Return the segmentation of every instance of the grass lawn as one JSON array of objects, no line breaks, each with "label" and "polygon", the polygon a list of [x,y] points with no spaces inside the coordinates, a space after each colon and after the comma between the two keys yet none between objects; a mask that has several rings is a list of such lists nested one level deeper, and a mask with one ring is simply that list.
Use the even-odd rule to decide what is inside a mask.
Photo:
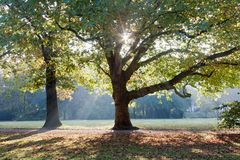
[{"label": "grass lawn", "polygon": [[[217,119],[211,118],[198,118],[194,119],[153,119],[139,120],[141,119],[132,120],[133,125],[137,126],[143,129],[160,130],[166,129],[167,130],[177,130],[181,129],[186,130],[213,130],[217,129]],[[62,121],[63,125],[61,128],[64,129],[109,129],[114,126],[113,125],[114,120],[69,120],[65,121]],[[26,128],[30,129],[35,128],[41,128],[44,122],[42,121],[11,121],[9,122],[0,122],[0,128]]]},{"label": "grass lawn", "polygon": [[71,159],[80,160],[90,159],[109,160],[143,160],[147,159],[160,160],[158,159],[167,160],[216,160],[240,160],[240,132],[232,132],[194,131],[155,131],[141,130],[130,132],[115,132],[108,130],[100,130],[96,131],[92,130],[87,131],[81,130],[69,130],[37,131],[23,130],[20,132],[6,132],[0,131],[0,160],[20,159],[27,160],[46,160],[50,159],[59,160]]},{"label": "grass lawn", "polygon": [[[171,119],[165,120],[160,120],[132,120],[133,124],[143,129],[136,131],[115,131],[109,130],[113,125],[113,120],[91,120],[63,121],[63,126],[57,130],[35,130],[43,125],[42,121],[3,122],[0,122],[0,160],[51,160],[49,159],[58,160],[92,160],[96,159],[103,160],[145,160],[149,159],[158,160],[213,160],[240,160],[240,130],[231,131],[229,130],[221,131],[217,129],[217,119],[179,119],[175,120]],[[21,130],[13,128],[23,128]]]}]

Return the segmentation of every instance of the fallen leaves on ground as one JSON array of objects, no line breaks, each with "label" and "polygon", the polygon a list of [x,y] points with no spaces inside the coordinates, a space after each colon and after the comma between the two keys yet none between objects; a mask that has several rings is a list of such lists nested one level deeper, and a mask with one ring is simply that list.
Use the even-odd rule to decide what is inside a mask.
[{"label": "fallen leaves on ground", "polygon": [[57,159],[61,160],[68,159],[128,159],[152,159],[175,160],[184,159],[188,160],[197,159],[220,159],[218,160],[228,159],[235,160],[240,159],[240,132],[218,132],[206,131],[202,132],[186,131],[152,131],[142,130],[130,132],[131,131],[122,131],[114,132],[109,130],[103,131],[62,130],[42,131],[36,131],[22,130],[13,132],[5,131],[0,131],[0,160],[15,159]]}]

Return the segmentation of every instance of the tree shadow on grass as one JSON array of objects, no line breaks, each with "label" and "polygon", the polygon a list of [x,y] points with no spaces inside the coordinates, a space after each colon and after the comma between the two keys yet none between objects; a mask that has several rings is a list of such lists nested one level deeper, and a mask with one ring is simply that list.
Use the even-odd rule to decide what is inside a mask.
[{"label": "tree shadow on grass", "polygon": [[2,134],[8,135],[10,133],[11,136],[6,136],[6,138],[4,138],[0,139],[0,142],[15,140],[21,139],[24,138],[37,134],[44,133],[52,130],[43,129],[39,129],[37,130],[32,130],[34,131],[28,130],[17,130],[19,131],[15,130],[17,131],[12,130],[12,132],[8,132],[8,131],[6,132],[2,131],[4,132],[0,132]]},{"label": "tree shadow on grass", "polygon": [[[49,146],[53,145],[63,139],[62,137],[55,137],[55,138],[40,140],[30,141],[18,143],[13,143],[2,145],[0,149],[0,157],[4,158],[5,159],[14,159],[31,158],[36,158],[36,154],[43,150]],[[8,155],[11,151],[10,157],[8,157]],[[25,150],[25,151],[22,150],[26,149]]]},{"label": "tree shadow on grass", "polygon": [[[227,159],[240,159],[240,156],[233,154],[236,148],[233,144],[228,141],[221,141],[226,139],[218,139],[218,135],[213,141],[206,140],[203,136],[199,135],[194,135],[189,136],[189,134],[183,135],[185,134],[171,135],[165,134],[156,136],[158,135],[151,136],[147,134],[139,132],[120,132],[118,131],[106,134],[105,134],[99,138],[94,141],[89,142],[92,146],[92,150],[96,150],[96,154],[94,159],[127,159],[131,160],[136,159],[184,159],[220,159],[218,160]],[[231,138],[237,135],[230,135]]]},{"label": "tree shadow on grass", "polygon": [[222,134],[217,134],[217,137],[223,141],[227,143],[238,143],[240,146],[240,134],[238,133],[226,134],[228,133],[220,133]]},{"label": "tree shadow on grass", "polygon": [[[140,131],[113,131],[113,132],[102,134],[82,134],[80,133],[72,137],[68,132],[61,134],[52,136],[48,136],[48,134],[44,134],[40,139],[38,137],[34,140],[25,139],[25,141],[21,141],[16,143],[4,144],[1,149],[0,158],[1,155],[6,157],[10,151],[23,152],[18,158],[58,159],[80,159],[118,160],[123,159],[121,160],[148,159],[167,159],[176,160],[183,159],[187,160],[198,159],[211,159],[222,160],[227,159],[236,160],[240,159],[240,156],[236,154],[239,150],[238,146],[233,143],[239,143],[240,135],[238,134],[215,134],[211,133],[203,134],[191,132],[192,133],[170,132],[161,132],[152,134]],[[24,148],[29,148],[32,150],[26,151]]]}]

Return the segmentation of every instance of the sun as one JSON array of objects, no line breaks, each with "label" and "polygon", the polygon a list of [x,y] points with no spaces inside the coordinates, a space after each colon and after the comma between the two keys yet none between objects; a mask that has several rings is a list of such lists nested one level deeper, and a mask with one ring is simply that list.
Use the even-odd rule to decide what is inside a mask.
[{"label": "sun", "polygon": [[122,40],[125,44],[129,43],[131,40],[131,33],[124,32],[121,36]]},{"label": "sun", "polygon": [[121,55],[124,56],[126,55],[131,46],[133,42],[133,38],[132,33],[128,32],[124,32],[120,34],[121,43],[123,44],[122,48],[120,52]]}]

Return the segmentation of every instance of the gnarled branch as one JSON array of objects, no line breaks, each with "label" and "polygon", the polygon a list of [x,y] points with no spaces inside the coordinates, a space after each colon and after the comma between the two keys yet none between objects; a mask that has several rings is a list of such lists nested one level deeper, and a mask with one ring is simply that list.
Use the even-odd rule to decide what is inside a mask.
[{"label": "gnarled branch", "polygon": [[[167,90],[174,89],[174,85],[180,82],[185,78],[192,75],[196,74],[201,75],[195,71],[199,70],[198,69],[211,64],[214,64],[214,61],[213,60],[224,57],[228,56],[240,50],[240,48],[239,47],[235,47],[231,49],[223,52],[218,53],[208,56],[204,59],[198,63],[192,66],[188,69],[181,72],[172,78],[171,80],[157,84],[139,89],[138,90],[134,90],[129,92],[129,98],[130,96],[132,100],[133,99],[145,96],[145,95],[149,94],[162,90]],[[207,63],[208,59],[209,60],[213,61],[212,63]]]}]

